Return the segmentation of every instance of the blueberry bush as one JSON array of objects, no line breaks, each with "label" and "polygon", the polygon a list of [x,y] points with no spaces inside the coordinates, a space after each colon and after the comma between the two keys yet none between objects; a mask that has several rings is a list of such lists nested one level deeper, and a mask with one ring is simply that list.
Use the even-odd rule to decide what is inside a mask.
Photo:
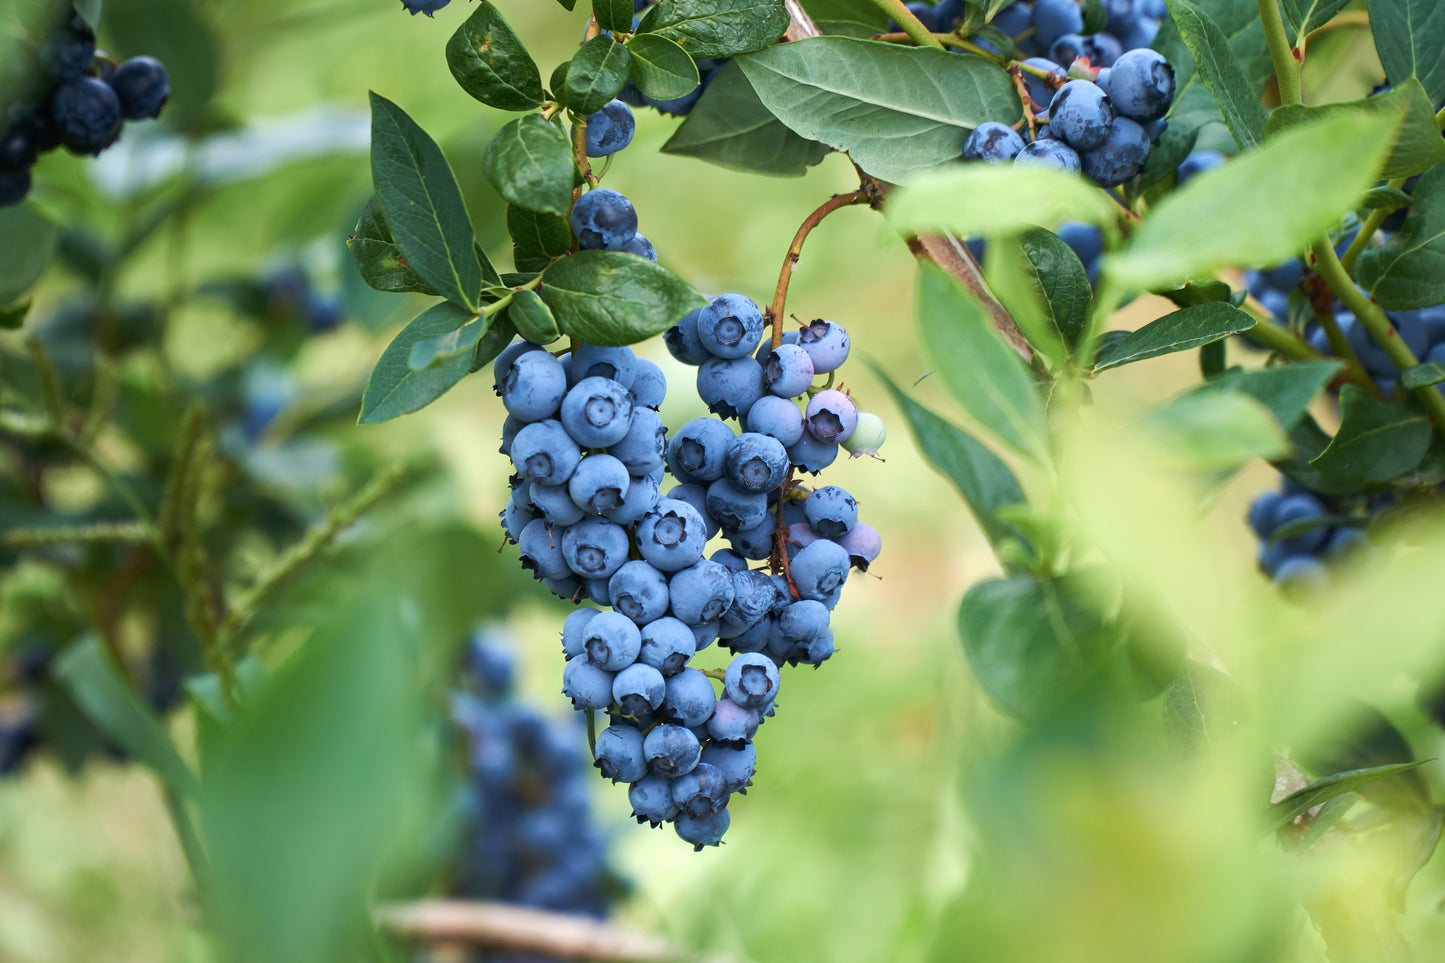
[{"label": "blueberry bush", "polygon": [[[373,10],[245,0],[234,31],[193,0],[9,0],[0,10],[0,342],[0,768],[21,794],[59,763],[77,782],[129,762],[153,776],[200,913],[188,959],[687,958],[605,922],[610,912],[684,943],[750,958],[1405,960],[1438,944],[1445,706],[1445,615],[1432,592],[1445,547],[1445,228],[1445,21],[1433,0],[401,0],[366,0]],[[269,45],[293,57],[301,33],[354,35],[293,69],[368,116],[309,114],[266,141],[264,106],[305,96],[270,79]],[[252,57],[252,89],[228,95],[220,64]]]}]

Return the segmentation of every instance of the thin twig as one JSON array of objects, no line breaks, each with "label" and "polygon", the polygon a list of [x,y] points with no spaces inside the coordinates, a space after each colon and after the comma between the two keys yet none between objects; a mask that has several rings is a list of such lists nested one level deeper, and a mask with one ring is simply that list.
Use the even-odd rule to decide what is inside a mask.
[{"label": "thin twig", "polygon": [[152,534],[146,525],[136,522],[121,522],[117,523],[99,523],[82,526],[49,526],[11,529],[0,535],[0,543],[15,547],[38,547],[62,544],[80,544],[138,542],[150,542]]},{"label": "thin twig", "polygon": [[772,346],[774,350],[782,344],[785,300],[794,267],[799,259],[804,241],[815,227],[828,215],[844,207],[870,201],[868,195],[860,190],[847,194],[835,195],[821,205],[803,221],[785,255],[771,308],[768,315],[772,328]]}]

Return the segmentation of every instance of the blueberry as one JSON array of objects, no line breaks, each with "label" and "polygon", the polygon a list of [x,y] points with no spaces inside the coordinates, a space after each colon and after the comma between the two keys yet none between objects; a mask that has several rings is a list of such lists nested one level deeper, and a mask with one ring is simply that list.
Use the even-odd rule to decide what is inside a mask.
[{"label": "blueberry", "polygon": [[1157,16],[1149,15],[1139,15],[1121,31],[1117,35],[1123,48],[1129,50],[1149,47],[1154,41],[1165,15],[1161,13]]},{"label": "blueberry", "polygon": [[1298,586],[1321,587],[1329,583],[1329,572],[1321,562],[1309,556],[1291,556],[1280,563],[1273,572],[1273,580],[1281,586],[1294,587]]},{"label": "blueberry", "polygon": [[666,614],[669,600],[666,579],[660,571],[644,560],[633,560],[625,563],[607,582],[610,601],[614,608],[638,625],[644,625]]},{"label": "blueberry", "polygon": [[965,140],[961,156],[966,160],[974,161],[1003,162],[1010,160],[1024,148],[1024,140],[1014,129],[1002,123],[987,120],[974,129]]},{"label": "blueberry", "polygon": [[561,636],[564,654],[569,659],[584,653],[585,649],[585,627],[591,620],[599,614],[598,610],[587,608],[579,608],[568,614],[564,620]]},{"label": "blueberry", "polygon": [[881,537],[877,531],[867,524],[859,522],[854,525],[852,529],[838,540],[839,545],[847,552],[851,564],[861,571],[867,571],[869,566],[881,552]]},{"label": "blueberry", "polygon": [[[1277,505],[1274,514],[1274,525],[1276,530],[1290,523],[1320,517],[1325,514],[1325,506],[1313,495],[1306,493],[1287,495]],[[1328,527],[1319,526],[1295,536],[1279,539],[1276,545],[1281,547],[1285,554],[1311,554],[1321,549],[1328,538]]]},{"label": "blueberry", "polygon": [[638,550],[646,561],[660,571],[673,572],[687,568],[701,559],[707,540],[705,524],[701,516],[691,505],[678,500],[664,499],[638,525],[635,538]]},{"label": "blueberry", "polygon": [[660,367],[649,359],[637,358],[634,363],[634,378],[630,388],[635,408],[658,409],[665,399],[667,386],[665,375]]},{"label": "blueberry", "polygon": [[703,749],[700,759],[699,768],[706,766],[715,767],[723,776],[728,792],[744,792],[756,770],[757,755],[755,746],[749,743],[734,746],[730,745],[710,744]]},{"label": "blueberry", "polygon": [[[958,20],[964,14],[966,5],[965,0],[941,0],[933,10],[937,30],[941,32],[949,32],[953,31]],[[996,15],[994,22],[995,27],[999,22]]]},{"label": "blueberry", "polygon": [[1063,66],[1049,59],[1040,57],[1030,57],[1023,61],[1024,65],[1049,72],[1052,82],[1031,74],[1023,74],[1032,108],[1037,112],[1047,110],[1057,89],[1067,82],[1067,75]]},{"label": "blueberry", "polygon": [[712,713],[716,700],[711,680],[697,669],[685,668],[666,679],[666,694],[661,708],[665,720],[691,728],[704,724]]},{"label": "blueberry", "polygon": [[825,469],[835,461],[840,445],[835,442],[824,442],[817,439],[810,432],[805,434],[801,440],[788,448],[789,457],[794,467],[806,472],[815,474]]},{"label": "blueberry", "polygon": [[60,131],[63,144],[74,153],[96,155],[115,142],[120,135],[123,122],[120,101],[110,87],[98,79],[82,76],[67,80],[56,89],[51,101],[51,115]]},{"label": "blueberry", "polygon": [[87,22],[77,14],[48,33],[41,43],[39,52],[42,63],[51,80],[58,82],[80,77],[91,65],[95,56],[96,48],[94,32]]},{"label": "blueberry", "polygon": [[1248,511],[1248,523],[1258,538],[1266,540],[1278,525],[1275,519],[1278,508],[1284,496],[1277,492],[1265,492],[1254,499]]},{"label": "blueberry", "polygon": [[[648,771],[643,749],[643,734],[635,725],[624,723],[610,726],[597,735],[594,752],[595,760],[593,764],[603,776],[614,783],[621,782],[634,783],[646,776]],[[613,683],[615,691],[620,676]]]},{"label": "blueberry", "polygon": [[809,524],[820,537],[835,540],[849,531],[857,521],[858,511],[856,500],[845,490],[836,486],[824,486],[814,491],[804,503],[805,514]]},{"label": "blueberry", "polygon": [[744,708],[762,709],[775,701],[780,682],[777,666],[766,656],[756,653],[744,653],[733,658],[726,669],[725,676],[726,695],[731,701]]},{"label": "blueberry", "polygon": [[736,745],[744,743],[751,739],[758,728],[759,716],[755,709],[742,707],[727,697],[717,701],[713,714],[706,724],[711,739],[718,743]]},{"label": "blueberry", "polygon": [[769,511],[756,525],[743,529],[730,530],[727,535],[730,545],[739,553],[748,559],[759,561],[768,559],[771,555],[776,527],[776,518]]},{"label": "blueberry", "polygon": [[751,356],[729,359],[713,357],[699,367],[696,384],[698,395],[713,413],[726,418],[742,418],[756,401],[764,395],[762,366]]},{"label": "blueberry", "polygon": [[740,572],[749,570],[747,560],[730,548],[716,550],[710,558],[710,560],[718,563],[731,572]]},{"label": "blueberry", "polygon": [[620,100],[614,99],[588,117],[585,135],[587,157],[603,157],[625,149],[632,141],[635,130],[635,121],[630,107]]},{"label": "blueberry", "polygon": [[678,815],[674,824],[677,835],[686,842],[694,846],[695,851],[700,851],[706,846],[714,846],[720,843],[730,824],[730,816],[727,808],[719,809],[713,816],[698,818],[683,813]]},{"label": "blueberry", "polygon": [[698,319],[703,309],[697,309],[687,315],[665,333],[664,341],[669,352],[676,360],[691,366],[698,366],[713,356],[702,343],[698,335],[697,326]]},{"label": "blueberry", "polygon": [[17,205],[25,199],[32,185],[32,176],[29,170],[23,169],[12,171],[0,170],[0,208]]},{"label": "blueberry", "polygon": [[502,377],[498,391],[509,414],[524,422],[535,422],[554,417],[567,392],[567,378],[562,363],[544,351],[532,351],[518,355],[511,363]]},{"label": "blueberry", "polygon": [[1049,108],[1049,126],[1052,133],[1056,134],[1077,151],[1089,151],[1103,144],[1108,136],[1116,114],[1111,100],[1103,90],[1091,82],[1083,80],[1068,81],[1055,94]]},{"label": "blueberry", "polygon": [[690,92],[680,97],[664,100],[655,99],[644,95],[642,99],[661,113],[672,116],[686,116],[702,95],[704,88],[704,84],[700,84]]},{"label": "blueberry", "polygon": [[1076,174],[1082,169],[1079,154],[1061,140],[1037,140],[1030,144],[1014,158],[1014,163],[1018,165],[1038,165]]},{"label": "blueberry", "polygon": [[607,347],[589,344],[577,344],[574,354],[570,384],[574,385],[586,378],[598,377],[613,380],[629,390],[632,386],[637,375],[636,356],[629,347]]},{"label": "blueberry", "polygon": [[616,672],[627,667],[637,660],[641,643],[639,629],[631,620],[617,612],[603,612],[587,622],[582,631],[584,650],[588,659],[599,667],[610,672]]},{"label": "blueberry", "polygon": [[1102,144],[1094,149],[1086,151],[1081,155],[1082,172],[1101,187],[1112,187],[1125,183],[1142,171],[1150,150],[1149,137],[1135,121],[1120,116],[1112,123]]},{"label": "blueberry", "polygon": [[125,119],[135,121],[158,118],[169,97],[169,78],[165,67],[156,59],[142,56],[129,59],[119,65],[109,79],[109,85],[118,97]]},{"label": "blueberry", "polygon": [[613,681],[613,698],[627,715],[642,717],[657,709],[662,705],[667,692],[667,684],[659,670],[649,665],[635,663],[619,671]]},{"label": "blueberry", "polygon": [[764,385],[772,395],[790,398],[802,395],[811,385],[815,374],[812,359],[800,344],[781,344],[777,349],[771,349],[761,360]]},{"label": "blueberry", "polygon": [[[1016,38],[1030,28],[1032,11],[1028,4],[1021,0],[1017,0],[997,12],[991,21],[990,25],[1011,37]],[[957,3],[960,13],[965,4]]]},{"label": "blueberry", "polygon": [[567,482],[568,493],[577,506],[592,515],[601,515],[622,506],[631,479],[626,467],[614,457],[601,453],[591,455],[581,461]]},{"label": "blueberry", "polygon": [[762,312],[754,302],[744,296],[736,294],[724,294],[714,299],[699,314],[696,322],[698,338],[705,349],[717,358],[738,359],[752,353],[758,346],[763,334],[764,322]]},{"label": "blueberry", "polygon": [[766,653],[770,642],[775,634],[776,625],[774,617],[765,616],[750,626],[730,626],[725,633],[729,637],[726,645],[734,654],[751,653]]},{"label": "blueberry", "polygon": [[672,676],[684,669],[688,661],[696,651],[696,640],[691,628],[677,617],[665,616],[649,623],[641,628],[641,646],[638,658],[639,663],[656,668],[664,678]]},{"label": "blueberry", "polygon": [[35,135],[35,129],[32,119],[23,117],[13,123],[0,134],[0,171],[24,171],[35,163],[39,151]]},{"label": "blueberry", "polygon": [[1100,32],[1089,37],[1086,46],[1086,52],[1091,64],[1104,70],[1110,70],[1127,49],[1121,40],[1111,33],[1105,32]]},{"label": "blueberry", "polygon": [[706,485],[690,483],[676,486],[668,492],[668,498],[684,502],[694,508],[703,520],[707,538],[710,539],[718,533],[720,525],[708,512],[706,508]]},{"label": "blueberry", "polygon": [[1031,23],[1035,31],[1036,41],[1045,48],[1053,44],[1060,35],[1083,33],[1084,21],[1082,6],[1075,0],[1037,0],[1032,10]]},{"label": "blueberry", "polygon": [[753,432],[745,432],[735,438],[727,451],[725,462],[725,478],[735,489],[744,492],[765,493],[777,489],[784,481],[789,465],[786,448],[780,441],[767,435]]},{"label": "blueberry", "polygon": [[645,737],[644,748],[650,768],[654,773],[671,778],[686,774],[697,765],[701,750],[697,737],[686,727],[670,724],[661,724],[652,729]]},{"label": "blueberry", "polygon": [[508,541],[516,543],[526,525],[538,516],[529,503],[524,506],[515,491],[510,498],[506,507],[501,514],[503,527]]},{"label": "blueberry", "polygon": [[402,5],[407,12],[414,16],[418,13],[423,13],[430,17],[437,11],[447,6],[450,0],[402,0]]},{"label": "blueberry", "polygon": [[1367,539],[1365,531],[1360,528],[1346,526],[1335,529],[1329,540],[1326,552],[1329,559],[1334,560],[1346,557],[1365,544]]},{"label": "blueberry", "polygon": [[1182,186],[1195,176],[1206,171],[1223,165],[1226,161],[1225,156],[1217,151],[1196,151],[1188,156],[1180,165],[1177,172],[1177,185]]},{"label": "blueberry", "polygon": [[777,439],[785,448],[795,444],[802,438],[804,431],[803,415],[795,403],[787,398],[769,394],[758,400],[749,410],[745,422],[748,431],[765,435]]},{"label": "blueberry", "polygon": [[731,607],[734,597],[734,588],[731,573],[727,567],[717,561],[699,560],[692,565],[676,572],[669,582],[670,605],[674,616],[689,625],[716,621]]},{"label": "blueberry", "polygon": [[658,262],[658,256],[654,246],[645,235],[638,233],[631,240],[616,249],[622,252],[634,254],[654,262]]},{"label": "blueberry", "polygon": [[591,517],[569,527],[561,535],[563,555],[568,565],[574,573],[583,578],[609,578],[627,559],[629,544],[627,532],[621,526],[601,518]]},{"label": "blueberry", "polygon": [[655,827],[666,821],[671,820],[677,813],[677,807],[673,800],[671,788],[672,779],[653,773],[633,783],[628,790],[629,803],[638,822],[648,821]]},{"label": "blueberry", "polygon": [[819,319],[811,322],[799,330],[799,344],[807,353],[812,361],[815,374],[824,374],[837,370],[846,362],[850,351],[851,343],[846,329],[835,323]]},{"label": "blueberry", "polygon": [[518,539],[519,551],[522,567],[541,579],[565,579],[572,574],[562,554],[559,534],[543,519],[534,519],[523,528]]},{"label": "blueberry", "polygon": [[626,197],[618,192],[604,188],[596,188],[585,193],[573,207],[570,217],[571,230],[583,249],[617,249],[628,243],[636,233],[638,222],[636,211]]},{"label": "blueberry", "polygon": [[[632,394],[621,384],[606,377],[590,376],[581,379],[560,401],[560,421],[579,446],[590,448],[604,448],[619,443],[629,432],[633,411]],[[518,359],[518,364],[537,355],[530,354]]]},{"label": "blueberry", "polygon": [[497,357],[493,363],[493,372],[494,378],[493,389],[500,396],[503,390],[503,384],[514,361],[523,354],[532,351],[546,351],[543,346],[523,340],[513,340]]},{"label": "blueberry", "polygon": [[734,431],[716,418],[698,418],[687,423],[669,439],[666,455],[669,466],[677,476],[700,482],[709,482],[721,477],[725,470],[727,454],[735,438]]},{"label": "blueberry", "polygon": [[810,599],[802,599],[787,606],[777,618],[777,631],[780,637],[795,646],[805,647],[812,638],[828,629],[830,617],[828,609],[821,602]]},{"label": "blueberry", "polygon": [[1119,57],[1112,67],[1109,79],[1108,94],[1118,114],[1139,121],[1147,122],[1163,117],[1173,102],[1175,91],[1175,71],[1171,64],[1158,52],[1146,48],[1131,50]]},{"label": "blueberry", "polygon": [[574,708],[580,710],[596,710],[605,709],[611,703],[613,674],[600,668],[584,656],[577,656],[567,662],[563,675],[563,692],[572,702]]},{"label": "blueberry", "polygon": [[1077,33],[1066,33],[1055,39],[1048,49],[1048,59],[1066,67],[1070,66],[1077,60],[1082,58],[1089,59],[1094,66],[1100,66],[1091,59],[1092,45],[1089,38]]},{"label": "blueberry", "polygon": [[[757,361],[761,364],[765,363],[768,357],[774,349],[770,338],[765,338],[760,344],[754,356]],[[799,330],[785,330],[782,335],[780,346],[787,345],[797,345],[799,341]]]},{"label": "blueberry", "polygon": [[532,481],[529,488],[529,495],[534,511],[556,528],[561,528],[574,525],[588,516],[586,510],[578,505],[572,497],[567,484],[555,485],[544,485]]},{"label": "blueberry", "polygon": [[709,763],[700,762],[691,772],[674,780],[672,788],[674,801],[683,815],[696,819],[704,819],[712,816],[725,807],[730,792],[727,778],[722,771]]},{"label": "blueberry", "polygon": [[762,522],[767,515],[767,499],[765,493],[740,491],[724,478],[713,482],[708,486],[706,499],[707,511],[727,530],[749,529]]},{"label": "blueberry", "polygon": [[841,443],[851,436],[857,425],[858,411],[853,401],[843,392],[831,389],[817,393],[810,399],[805,414],[805,422],[808,432],[817,440],[824,443]]},{"label": "blueberry", "polygon": [[[768,576],[764,573],[745,570],[733,573],[734,603],[721,619],[719,637],[734,638],[750,627],[755,625],[767,615],[774,601],[774,588]],[[731,634],[724,635],[724,631]]]},{"label": "blueberry", "polygon": [[801,598],[827,602],[834,597],[848,577],[850,561],[847,551],[831,540],[819,538],[799,550],[790,565],[790,573]]}]

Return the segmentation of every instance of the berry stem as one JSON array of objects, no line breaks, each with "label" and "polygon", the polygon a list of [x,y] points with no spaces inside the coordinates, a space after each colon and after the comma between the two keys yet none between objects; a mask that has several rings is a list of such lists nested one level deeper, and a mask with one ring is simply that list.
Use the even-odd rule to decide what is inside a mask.
[{"label": "berry stem", "polygon": [[596,755],[596,715],[594,710],[589,710],[584,713],[586,718],[587,734],[590,755],[591,755],[595,761]]},{"label": "berry stem", "polygon": [[769,560],[771,573],[784,575],[791,595],[794,599],[798,599],[798,592],[792,578],[786,547],[787,541],[787,527],[784,523],[784,510],[789,492],[795,485],[794,478],[795,468],[790,465],[787,475],[778,493],[778,502],[775,519],[773,551]]},{"label": "berry stem", "polygon": [[726,669],[715,668],[711,669],[699,669],[702,674],[710,679],[720,682],[725,682],[726,678]]},{"label": "berry stem", "polygon": [[[1379,208],[1372,211],[1366,219],[1341,258],[1342,265],[1347,272],[1352,272],[1357,258],[1391,212],[1383,208]],[[1388,182],[1389,187],[1402,190],[1406,178],[1398,178]]]},{"label": "berry stem", "polygon": [[872,0],[873,4],[888,15],[917,46],[929,46],[944,50],[943,44],[935,36],[906,6],[903,0]]},{"label": "berry stem", "polygon": [[[586,137],[587,119],[585,115],[573,114],[572,140],[575,162],[589,188],[596,188],[600,181],[593,171],[586,153]],[[574,191],[574,200],[576,195]]]},{"label": "berry stem", "polygon": [[771,347],[776,348],[782,344],[784,308],[789,283],[804,242],[812,230],[829,214],[844,207],[869,201],[867,194],[862,189],[850,193],[835,195],[810,214],[800,226],[784,258],[774,298],[768,314],[772,329]]},{"label": "berry stem", "polygon": [[1302,104],[1302,96],[1300,80],[1300,64],[1289,44],[1280,12],[1276,0],[1257,0],[1268,47],[1275,70],[1281,105]]}]

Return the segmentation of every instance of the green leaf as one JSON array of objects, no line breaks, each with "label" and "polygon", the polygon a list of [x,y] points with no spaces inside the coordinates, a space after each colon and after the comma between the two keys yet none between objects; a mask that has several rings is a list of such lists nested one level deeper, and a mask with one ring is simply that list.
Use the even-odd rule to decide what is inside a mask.
[{"label": "green leaf", "polygon": [[1345,385],[1340,392],[1341,426],[1324,451],[1310,462],[1314,468],[1343,482],[1371,483],[1388,481],[1414,468],[1424,456],[1430,442],[1431,428],[1425,416],[1373,398],[1354,385]]},{"label": "green leaf", "polygon": [[1225,302],[1215,301],[1178,310],[1156,320],[1133,332],[1101,354],[1094,366],[1095,372],[1204,345],[1252,328],[1255,323],[1251,316]]},{"label": "green leaf", "polygon": [[1318,780],[1270,805],[1266,819],[1269,831],[1278,830],[1311,809],[1345,793],[1358,791],[1363,787],[1382,779],[1393,776],[1419,766],[1422,761],[1373,767],[1336,773]]},{"label": "green leaf", "polygon": [[622,346],[637,343],[664,331],[692,310],[706,306],[707,300],[684,281],[650,260],[628,253],[588,250],[558,260],[544,272],[540,297],[561,321],[565,333],[581,341],[602,346]]},{"label": "green leaf", "polygon": [[997,238],[987,245],[983,266],[988,285],[997,299],[1002,303],[1032,349],[1056,367],[1061,365],[1071,354],[1045,305],[1040,284],[1041,280],[1016,237]]},{"label": "green leaf", "polygon": [[1422,173],[1437,164],[1445,161],[1445,141],[1441,135],[1432,104],[1418,80],[1412,78],[1402,86],[1388,92],[1349,103],[1310,107],[1296,105],[1281,107],[1272,113],[1266,126],[1266,134],[1271,136],[1280,131],[1314,119],[1351,111],[1390,113],[1401,119],[1399,133],[1379,175],[1383,179],[1403,178]]},{"label": "green leaf", "polygon": [[483,104],[503,110],[521,111],[533,109],[541,105],[545,97],[538,68],[520,40],[492,3],[482,3],[458,29],[447,44],[446,57],[449,68],[462,89]]},{"label": "green leaf", "polygon": [[633,8],[631,0],[593,0],[593,11],[599,27],[604,30],[625,33],[631,32],[632,28]]},{"label": "green leaf", "polygon": [[995,550],[1003,543],[1011,539],[1022,541],[1023,537],[1015,528],[999,518],[999,509],[1024,503],[1025,496],[1017,480],[1007,465],[996,455],[973,437],[906,396],[876,365],[875,371],[906,417],[919,448],[932,464],[953,482]]},{"label": "green leaf", "polygon": [[958,160],[968,130],[989,119],[1013,124],[1022,110],[1012,80],[1001,68],[977,56],[842,37],[816,37],[774,46],[738,59],[746,76],[766,108],[799,136],[848,152],[852,160],[868,174],[897,183],[918,170]]},{"label": "green leaf", "polygon": [[1350,0],[1282,0],[1283,15],[1292,32],[1291,42],[1297,46],[1300,38],[1307,35],[1327,22],[1338,12],[1349,4]]},{"label": "green leaf", "polygon": [[99,28],[103,5],[102,0],[75,0],[73,5],[78,15],[94,30]]},{"label": "green leaf", "polygon": [[638,27],[639,34],[655,34],[676,42],[694,58],[725,58],[766,48],[781,38],[791,20],[782,0],[660,0],[643,18]]},{"label": "green leaf", "polygon": [[196,778],[183,760],[162,723],[128,683],[111,657],[94,637],[87,636],[63,653],[55,663],[54,674],[89,720],[125,751],[151,769],[170,787],[188,795],[196,791]]},{"label": "green leaf", "polygon": [[1071,350],[1083,333],[1092,299],[1092,291],[1084,265],[1064,241],[1050,231],[1034,228],[1020,236],[1019,243],[1030,281],[1039,295],[1048,323]]},{"label": "green leaf", "polygon": [[1004,709],[1023,720],[1034,720],[1069,695],[1108,651],[1108,637],[1095,614],[1055,581],[1028,576],[980,581],[969,590],[961,603],[958,620],[959,630],[968,663],[983,690]]},{"label": "green leaf", "polygon": [[0,208],[0,304],[8,304],[19,299],[43,274],[54,256],[58,235],[56,225],[29,205]]},{"label": "green leaf", "polygon": [[979,235],[991,236],[1021,232],[1037,227],[1055,225],[1065,219],[1100,225],[1111,224],[1119,218],[1119,208],[1102,192],[1078,176],[1036,166],[979,164],[959,164],[945,171],[931,172],[914,177],[909,185],[892,192],[885,210],[891,224],[903,234],[953,232],[963,237]]},{"label": "green leaf", "polygon": [[565,217],[570,211],[573,183],[574,162],[570,143],[565,133],[539,115],[533,114],[516,119],[500,129],[489,144],[483,157],[483,171],[491,184],[509,203],[521,208]]},{"label": "green leaf", "polygon": [[469,373],[472,359],[464,354],[451,357],[443,365],[422,371],[413,370],[410,366],[413,345],[456,331],[476,317],[475,313],[444,301],[425,311],[406,326],[384,351],[374,368],[364,394],[359,424],[376,424],[419,410],[438,398]]},{"label": "green leaf", "polygon": [[1373,210],[1380,209],[1392,212],[1401,209],[1410,207],[1412,203],[1412,197],[1401,189],[1382,184],[1368,190],[1362,198],[1362,207]]},{"label": "green leaf", "polygon": [[1288,458],[1275,461],[1274,466],[1291,481],[1317,494],[1332,496],[1351,496],[1364,493],[1368,488],[1362,483],[1341,481],[1313,467],[1311,463],[1330,443],[1331,437],[1323,431],[1313,417],[1307,413],[1289,430],[1290,440],[1294,450]]},{"label": "green leaf", "polygon": [[1212,379],[1196,391],[1237,391],[1250,395],[1268,407],[1285,430],[1291,431],[1305,415],[1314,399],[1344,366],[1341,361],[1328,360],[1283,364],[1268,368],[1229,371]]},{"label": "green leaf", "polygon": [[631,56],[629,71],[634,83],[645,96],[660,100],[669,100],[682,97],[692,92],[700,82],[698,70],[692,58],[675,42],[656,34],[637,34],[626,43]]},{"label": "green leaf", "polygon": [[1103,0],[1083,0],[1084,25],[1082,33],[1089,35],[1103,31],[1106,26],[1108,14]]},{"label": "green leaf", "polygon": [[869,26],[870,34],[882,32],[888,20],[887,15],[871,0],[802,0],[802,6],[815,22],[821,26],[823,21],[853,21]]},{"label": "green leaf", "polygon": [[1355,278],[1385,310],[1407,310],[1431,306],[1445,301],[1445,166],[1438,166],[1422,176],[1413,191],[1413,206],[1400,229],[1383,244],[1366,248],[1357,260]]},{"label": "green leaf", "polygon": [[1417,77],[1422,83],[1431,102],[1438,103],[1445,99],[1445,59],[1439,55],[1445,47],[1445,9],[1435,0],[1368,0],[1369,20],[1381,63],[1392,86],[1400,86],[1411,77]]},{"label": "green leaf", "polygon": [[476,312],[483,277],[475,253],[475,235],[453,172],[437,144],[398,106],[373,92],[371,161],[373,180],[385,221],[408,265],[430,286],[449,301]]},{"label": "green leaf", "polygon": [[[1377,172],[1389,150],[1395,119],[1389,115],[1365,116],[1352,113],[1329,118],[1282,133],[1259,149],[1191,179],[1183,188],[1159,201],[1135,230],[1123,252],[1105,256],[1103,269],[1106,279],[1130,291],[1173,286],[1221,267],[1278,263],[1294,256],[1312,240],[1326,233],[1377,178]],[[1279,204],[1281,197],[1290,197],[1290,204]]]},{"label": "green leaf", "polygon": [[14,303],[0,308],[0,330],[15,330],[21,327],[32,305],[32,300],[27,300]]},{"label": "green leaf", "polygon": [[426,282],[406,263],[387,226],[378,199],[374,194],[365,207],[347,244],[360,275],[367,284],[377,290],[396,293],[412,292],[438,296],[439,292]]},{"label": "green leaf", "polygon": [[1005,442],[1045,463],[1049,458],[1043,406],[1031,370],[995,328],[982,306],[959,284],[936,267],[925,263],[920,271],[915,300],[920,334],[936,363],[938,375],[971,418]]},{"label": "green leaf", "polygon": [[445,364],[455,363],[461,355],[469,366],[477,345],[490,326],[492,316],[483,316],[467,323],[460,328],[429,338],[416,341],[411,344],[407,360],[408,367],[414,372],[433,370]]},{"label": "green leaf", "polygon": [[565,217],[534,211],[515,205],[509,205],[507,215],[507,227],[514,244],[514,260],[519,270],[540,271],[552,261],[567,254],[572,241],[569,225]]},{"label": "green leaf", "polygon": [[1193,391],[1177,397],[1163,407],[1150,412],[1142,421],[1142,428],[1154,438],[1154,447],[1159,460],[1175,470],[1208,472],[1233,470],[1255,458],[1271,459],[1283,457],[1291,451],[1288,437],[1267,406],[1244,393],[1217,391],[1207,392]]},{"label": "green leaf", "polygon": [[1264,139],[1266,113],[1260,102],[1259,91],[1250,82],[1235,59],[1227,38],[1219,26],[1203,11],[1188,0],[1169,0],[1170,18],[1175,24],[1180,36],[1194,58],[1195,67],[1201,80],[1220,105],[1225,121],[1239,146],[1246,151],[1258,147]]},{"label": "green leaf", "polygon": [[576,113],[585,114],[595,113],[618,95],[628,78],[631,57],[626,46],[615,41],[611,36],[599,35],[583,43],[568,66],[565,79],[565,95],[567,106]]},{"label": "green leaf", "polygon": [[576,0],[558,0],[561,6],[565,8],[566,10],[571,11],[575,8]]},{"label": "green leaf", "polygon": [[[1172,18],[1165,18],[1152,46],[1167,58],[1176,70],[1176,95],[1168,116],[1170,131],[1177,131],[1180,137],[1192,136],[1202,126],[1213,121],[1222,121],[1217,100],[1204,85],[1191,53],[1183,41]],[[1230,51],[1250,89],[1260,94],[1274,74],[1273,65],[1267,46],[1256,0],[1207,0],[1199,4],[1227,37]]]},{"label": "green leaf", "polygon": [[1437,362],[1428,362],[1411,367],[1403,372],[1401,378],[1403,386],[1407,389],[1415,389],[1445,382],[1445,363]]},{"label": "green leaf", "polygon": [[[1363,702],[1350,700],[1341,714],[1348,722],[1345,728],[1318,741],[1294,747],[1293,755],[1307,773],[1324,774],[1416,761],[1415,754],[1403,733],[1378,710]],[[1431,809],[1430,791],[1420,772],[1410,770],[1396,776],[1380,780],[1368,794],[1372,804],[1402,811],[1424,812]]]},{"label": "green leaf", "polygon": [[560,334],[556,320],[547,306],[533,290],[519,290],[514,294],[512,303],[508,311],[508,315],[518,333],[526,340],[539,344],[548,344],[558,339]]},{"label": "green leaf", "polygon": [[764,106],[738,64],[730,60],[715,72],[702,96],[661,150],[665,153],[695,157],[729,169],[775,176],[802,176],[810,166],[818,164],[830,151],[826,145],[799,136],[781,122]]},{"label": "green leaf", "polygon": [[1187,659],[1182,673],[1165,690],[1162,702],[1162,714],[1166,736],[1179,752],[1187,756],[1197,756],[1206,752],[1212,744],[1238,725],[1245,704],[1235,680],[1214,667]]}]

